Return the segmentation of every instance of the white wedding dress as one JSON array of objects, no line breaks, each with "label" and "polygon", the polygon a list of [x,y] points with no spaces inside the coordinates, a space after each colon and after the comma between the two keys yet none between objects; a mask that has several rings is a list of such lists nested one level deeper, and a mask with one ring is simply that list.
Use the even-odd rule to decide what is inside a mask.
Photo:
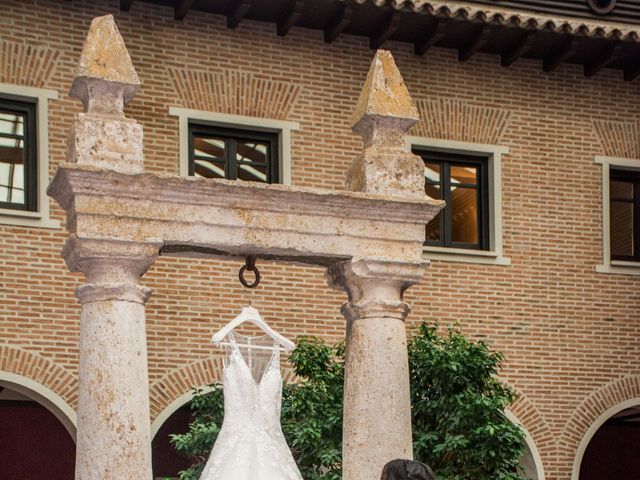
[{"label": "white wedding dress", "polygon": [[275,346],[258,382],[236,343],[236,334],[232,332],[228,337],[232,346],[228,354],[223,372],[224,406],[224,420],[215,444],[202,474],[199,480],[303,480],[284,438],[280,423],[280,413],[282,398],[282,379],[280,371],[279,351]]}]

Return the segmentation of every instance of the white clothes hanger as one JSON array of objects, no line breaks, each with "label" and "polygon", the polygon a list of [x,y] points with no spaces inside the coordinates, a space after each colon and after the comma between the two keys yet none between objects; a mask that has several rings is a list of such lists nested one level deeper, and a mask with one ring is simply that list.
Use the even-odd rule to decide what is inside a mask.
[{"label": "white clothes hanger", "polygon": [[247,306],[242,309],[240,314],[216,333],[212,336],[212,343],[221,346],[239,346],[253,349],[272,350],[273,347],[260,345],[246,344],[235,342],[230,342],[223,340],[237,327],[247,321],[254,324],[263,331],[277,343],[280,350],[288,352],[295,348],[295,344],[290,340],[286,338],[271,328],[263,318],[259,314],[258,310],[251,306]]}]

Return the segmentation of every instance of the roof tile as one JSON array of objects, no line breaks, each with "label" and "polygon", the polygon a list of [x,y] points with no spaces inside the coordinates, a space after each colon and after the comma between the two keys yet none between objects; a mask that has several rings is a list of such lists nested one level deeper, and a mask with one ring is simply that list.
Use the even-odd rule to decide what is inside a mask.
[{"label": "roof tile", "polygon": [[359,4],[372,3],[379,7],[391,7],[397,10],[405,10],[427,15],[506,26],[514,26],[525,29],[547,31],[558,33],[620,41],[638,42],[640,38],[640,28],[636,25],[632,25],[603,20],[593,21],[568,16],[550,15],[541,13],[473,3],[461,1],[427,0],[351,0]]}]

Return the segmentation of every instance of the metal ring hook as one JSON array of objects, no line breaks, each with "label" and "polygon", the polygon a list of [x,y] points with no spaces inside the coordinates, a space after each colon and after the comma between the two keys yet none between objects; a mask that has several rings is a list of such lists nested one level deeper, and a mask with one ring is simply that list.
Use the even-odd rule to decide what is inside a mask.
[{"label": "metal ring hook", "polygon": [[[248,255],[246,258],[245,265],[242,266],[239,271],[239,279],[242,285],[247,288],[252,289],[257,287],[260,282],[261,278],[260,274],[258,270],[255,265],[256,259],[255,255]],[[254,273],[255,279],[250,285],[244,277],[245,271],[249,271]]]}]

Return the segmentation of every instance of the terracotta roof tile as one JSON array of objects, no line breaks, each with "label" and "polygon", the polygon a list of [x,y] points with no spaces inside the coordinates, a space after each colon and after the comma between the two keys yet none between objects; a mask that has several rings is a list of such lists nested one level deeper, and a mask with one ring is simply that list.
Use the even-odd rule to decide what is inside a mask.
[{"label": "terracotta roof tile", "polygon": [[640,38],[640,26],[602,20],[594,21],[566,16],[550,15],[541,13],[473,3],[461,1],[427,0],[351,0],[359,4],[372,3],[379,7],[390,6],[397,10],[405,10],[434,16],[506,26],[515,26],[523,29],[536,30],[621,41],[639,42]]}]

